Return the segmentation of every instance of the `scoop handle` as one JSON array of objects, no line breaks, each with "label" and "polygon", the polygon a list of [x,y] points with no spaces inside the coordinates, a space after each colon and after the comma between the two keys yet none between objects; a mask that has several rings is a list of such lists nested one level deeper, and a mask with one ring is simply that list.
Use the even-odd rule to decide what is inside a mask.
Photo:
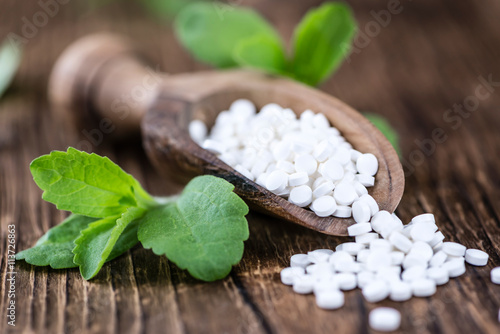
[{"label": "scoop handle", "polygon": [[160,89],[161,82],[165,76],[146,64],[136,52],[130,42],[119,36],[108,34],[94,34],[79,39],[66,48],[55,64],[50,77],[48,90],[49,98],[54,111],[62,117],[69,117],[77,124],[92,122],[96,127],[103,123],[109,127],[112,123],[115,134],[124,135],[139,131],[142,117],[154,101]]}]

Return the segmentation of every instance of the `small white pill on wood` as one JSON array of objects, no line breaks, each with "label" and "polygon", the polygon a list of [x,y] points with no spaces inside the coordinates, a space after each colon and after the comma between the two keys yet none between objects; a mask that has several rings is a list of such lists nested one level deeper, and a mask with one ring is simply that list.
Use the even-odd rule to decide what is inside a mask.
[{"label": "small white pill on wood", "polygon": [[308,255],[304,254],[294,254],[296,255],[292,255],[290,259],[290,266],[293,267],[299,267],[303,268],[307,267],[307,266],[312,263],[309,260],[309,259]]},{"label": "small white pill on wood", "polygon": [[266,180],[266,188],[272,192],[282,190],[287,186],[288,182],[288,174],[283,171],[279,170],[275,170],[269,174]]},{"label": "small white pill on wood", "polygon": [[374,186],[375,180],[376,179],[372,176],[365,174],[356,174],[356,179],[359,183],[365,187],[370,187]]},{"label": "small white pill on wood", "polygon": [[[366,222],[362,223],[357,223],[352,225],[347,228],[349,236],[356,236],[364,234],[369,232],[372,230],[371,225],[370,223]],[[370,209],[367,206],[368,210]]]},{"label": "small white pill on wood", "polygon": [[356,279],[356,275],[353,273],[340,273],[334,276],[334,280],[337,282],[340,289],[346,291],[356,288],[357,283]]},{"label": "small white pill on wood", "polygon": [[378,234],[373,232],[368,232],[370,233],[367,233],[355,236],[355,242],[357,243],[364,244],[368,244],[373,240],[375,240],[379,238],[379,236]]},{"label": "small white pill on wood", "polygon": [[447,271],[450,278],[451,277],[452,278],[460,276],[465,273],[466,270],[465,265],[463,258],[462,259],[456,258],[458,259],[453,259],[444,263],[441,267]]},{"label": "small white pill on wood", "polygon": [[347,242],[342,244],[342,250],[354,256],[362,249],[364,249],[364,245],[353,242]]},{"label": "small white pill on wood", "polygon": [[316,199],[312,202],[311,209],[315,212],[317,216],[321,217],[325,217],[329,216],[333,214],[337,208],[337,205],[333,197],[329,196],[323,196]]},{"label": "small white pill on wood", "polygon": [[331,310],[341,308],[344,304],[344,293],[340,291],[336,290],[330,290],[328,291],[323,291],[317,294],[316,295],[316,303],[319,308]]},{"label": "small white pill on wood", "polygon": [[436,284],[433,280],[426,278],[420,278],[422,279],[418,279],[411,282],[411,286],[413,295],[417,297],[428,297],[433,295],[436,291]]},{"label": "small white pill on wood", "polygon": [[376,174],[378,170],[378,161],[374,154],[368,153],[364,154],[363,154],[357,159],[356,164],[357,169],[360,174],[367,174],[372,176]]},{"label": "small white pill on wood", "polygon": [[335,186],[332,181],[327,181],[314,188],[313,194],[316,198],[330,194],[332,194],[331,193],[335,187]]},{"label": "small white pill on wood", "polygon": [[306,185],[302,185],[294,188],[291,191],[288,200],[292,203],[300,207],[304,207],[312,203],[312,191],[310,187]]},{"label": "small white pill on wood", "polygon": [[391,292],[390,293],[390,299],[394,301],[398,301],[399,302],[409,300],[412,296],[412,291],[411,286],[409,283],[400,281],[398,282],[392,282],[390,285]]},{"label": "small white pill on wood", "polygon": [[298,156],[295,161],[295,170],[298,172],[305,172],[309,175],[312,175],[316,170],[318,166],[316,159],[312,156],[308,154]]},{"label": "small white pill on wood", "polygon": [[283,269],[280,274],[281,280],[283,284],[288,285],[293,285],[295,279],[301,277],[305,275],[305,271],[304,268],[300,267],[289,267]]},{"label": "small white pill on wood", "polygon": [[432,279],[436,284],[437,285],[441,285],[447,283],[449,280],[449,276],[447,270],[444,269],[440,267],[432,267],[427,269],[426,274],[427,278]]},{"label": "small white pill on wood", "polygon": [[301,294],[307,294],[312,293],[314,288],[315,278],[312,276],[308,275],[304,275],[304,276],[296,278],[293,283],[293,288],[294,292]]},{"label": "small white pill on wood", "polygon": [[296,186],[304,185],[304,184],[308,183],[309,179],[309,177],[307,173],[305,172],[298,172],[290,175],[289,174],[288,182],[289,186],[295,187]]},{"label": "small white pill on wood", "polygon": [[400,326],[401,320],[401,316],[400,312],[392,308],[384,307],[380,307],[371,311],[369,315],[369,321],[370,327],[374,330],[384,332],[388,332],[397,330]]},{"label": "small white pill on wood", "polygon": [[411,223],[416,223],[414,224],[421,223],[430,222],[435,223],[435,218],[433,214],[429,213],[424,213],[426,214],[421,214],[414,217],[413,218],[411,221]]},{"label": "small white pill on wood", "polygon": [[465,261],[470,264],[476,266],[484,266],[487,264],[489,256],[488,254],[480,250],[476,249],[467,249],[465,255]]},{"label": "small white pill on wood", "polygon": [[195,142],[200,143],[204,141],[207,135],[208,130],[206,125],[203,121],[199,120],[194,120],[190,122],[189,127],[189,132],[190,136]]},{"label": "small white pill on wood", "polygon": [[362,293],[364,297],[368,302],[375,303],[383,300],[389,296],[390,292],[390,288],[387,282],[383,280],[376,280],[369,283],[362,289]]},{"label": "small white pill on wood", "polygon": [[367,222],[369,221],[371,217],[371,213],[369,205],[365,202],[361,201],[357,201],[353,203],[352,208],[352,215],[354,219],[357,223],[367,223],[370,225],[370,231],[372,230],[371,226],[372,225]]},{"label": "small white pill on wood", "polygon": [[344,205],[337,205],[337,209],[334,211],[333,216],[340,218],[347,218],[351,217],[351,213],[352,211],[351,207]]},{"label": "small white pill on wood", "polygon": [[411,250],[412,243],[409,239],[399,232],[396,231],[391,234],[389,238],[390,243],[396,248],[400,250],[405,253],[407,253]]},{"label": "small white pill on wood", "polygon": [[452,242],[445,242],[444,241],[442,250],[447,254],[453,256],[464,256],[466,251],[466,247],[465,246],[458,243]]},{"label": "small white pill on wood", "polygon": [[341,164],[337,161],[333,159],[330,159],[325,162],[321,171],[320,171],[323,176],[333,181],[341,180],[343,178],[344,174],[344,169]]},{"label": "small white pill on wood", "polygon": [[429,242],[434,238],[434,229],[432,225],[430,224],[416,224],[412,229],[410,233],[410,235],[414,241],[418,241]]},{"label": "small white pill on wood", "polygon": [[352,185],[346,182],[340,182],[335,188],[333,194],[335,199],[338,204],[343,205],[348,205],[352,204],[357,197],[357,193]]},{"label": "small white pill on wood", "polygon": [[426,274],[426,266],[420,265],[416,265],[404,270],[401,276],[401,277],[403,281],[410,282],[416,280],[416,279],[425,278]]},{"label": "small white pill on wood", "polygon": [[377,203],[374,198],[370,195],[369,194],[365,194],[365,195],[360,196],[359,200],[364,201],[370,206],[371,214],[372,216],[376,214],[379,210],[379,207]]},{"label": "small white pill on wood", "polygon": [[500,267],[495,267],[497,268],[492,269],[490,273],[490,275],[492,283],[496,284],[500,284]]},{"label": "small white pill on wood", "polygon": [[448,255],[444,252],[442,250],[435,253],[429,262],[429,266],[434,267],[438,267],[445,263],[445,262],[447,259]]}]

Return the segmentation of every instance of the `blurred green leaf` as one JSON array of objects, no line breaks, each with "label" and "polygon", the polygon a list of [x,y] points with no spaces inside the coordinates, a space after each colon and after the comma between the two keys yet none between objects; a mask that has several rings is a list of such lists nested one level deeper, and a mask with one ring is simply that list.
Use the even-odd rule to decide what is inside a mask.
[{"label": "blurred green leaf", "polygon": [[344,4],[328,2],[323,4],[319,7],[311,10],[306,14],[300,23],[296,28],[294,34],[294,54],[292,64],[292,71],[296,79],[311,85],[316,85],[327,79],[340,65],[349,51],[356,28],[356,24],[352,14],[348,6]]},{"label": "blurred green leaf", "polygon": [[284,73],[286,65],[286,59],[282,45],[274,38],[267,35],[257,35],[250,38],[240,41],[236,46],[234,50],[233,57],[237,64],[243,67],[250,67],[263,70],[269,73],[281,74]]},{"label": "blurred green leaf", "polygon": [[399,146],[399,136],[395,129],[391,126],[387,119],[379,115],[372,113],[362,113],[371,123],[375,125],[376,128],[384,134],[384,135],[392,145],[396,151],[399,156],[401,156],[401,150]]},{"label": "blurred green leaf", "polygon": [[0,46],[0,97],[1,97],[12,81],[17,70],[20,64],[22,57],[22,50],[17,44],[13,43],[6,39]]},{"label": "blurred green leaf", "polygon": [[199,60],[214,66],[224,68],[238,65],[233,57],[234,50],[237,44],[247,39],[260,35],[266,35],[268,39],[267,44],[273,43],[281,46],[281,40],[274,28],[257,13],[253,10],[232,5],[228,5],[217,2],[211,2],[209,3],[195,3],[185,8],[180,12],[175,21],[175,31],[178,38],[183,45]]}]

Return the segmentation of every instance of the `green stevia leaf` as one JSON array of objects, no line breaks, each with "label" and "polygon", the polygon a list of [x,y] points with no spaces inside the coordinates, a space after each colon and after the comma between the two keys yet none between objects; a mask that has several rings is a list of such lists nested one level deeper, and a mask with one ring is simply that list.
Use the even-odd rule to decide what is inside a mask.
[{"label": "green stevia leaf", "polygon": [[340,65],[347,54],[356,30],[356,24],[352,14],[348,6],[341,3],[326,2],[319,7],[308,11],[294,32],[294,54],[291,69],[296,79],[310,85],[316,85],[322,82],[334,72]]},{"label": "green stevia leaf", "polygon": [[233,192],[234,186],[222,179],[211,176],[200,176],[192,180],[186,187],[176,202],[161,206],[146,213],[141,220],[137,236],[145,248],[151,248],[155,254],[165,255],[180,268],[188,270],[190,274],[196,278],[207,281],[212,281],[223,278],[230,272],[232,266],[239,262],[243,254],[243,241],[247,239],[249,234],[247,222],[245,216],[248,212],[248,206]]},{"label": "green stevia leaf", "polygon": [[71,215],[63,221],[63,222],[47,231],[38,241],[34,247],[22,251],[16,254],[16,260],[24,260],[31,265],[44,266],[50,265],[54,269],[70,268],[78,266],[72,262],[74,255],[72,251],[75,246],[74,241],[80,234],[81,231],[88,227],[88,225],[97,219],[78,215]]},{"label": "green stevia leaf", "polygon": [[[52,228],[38,240],[34,247],[24,250],[16,254],[16,260],[24,260],[31,265],[44,266],[50,265],[53,269],[58,269],[78,267],[73,261],[74,255],[72,251],[75,247],[74,241],[80,236],[80,232],[87,228],[89,224],[96,221],[98,219],[77,215],[71,215],[60,224]],[[135,221],[126,227],[125,231],[121,234],[111,253],[105,261],[109,261],[119,256],[138,243],[137,235],[138,221]]]},{"label": "green stevia leaf", "polygon": [[130,174],[125,173],[122,169],[107,158],[79,151],[70,147],[67,152],[55,151],[34,160],[29,167],[37,185],[44,191],[42,198],[47,201],[55,204],[58,209],[71,211],[73,213],[98,218],[103,218],[119,215],[129,207],[139,205],[145,207],[153,204],[153,200]]},{"label": "green stevia leaf", "polygon": [[[76,246],[73,250],[74,256],[73,262],[79,265],[81,274],[84,279],[89,280],[97,274],[107,259],[118,255],[132,247],[135,243],[127,238],[127,243],[119,247],[116,246],[118,240],[123,235],[130,237],[134,232],[134,225],[130,230],[126,231],[128,226],[135,221],[135,225],[139,223],[138,219],[143,216],[146,210],[138,207],[131,207],[120,216],[110,217],[99,220],[90,224],[75,241]],[[117,247],[116,252],[112,251]]]},{"label": "green stevia leaf", "polygon": [[388,140],[392,145],[396,151],[399,156],[401,156],[401,151],[399,145],[399,138],[398,134],[394,128],[390,124],[387,119],[379,115],[371,113],[364,113],[363,115],[380,131],[381,131]]},{"label": "green stevia leaf", "polygon": [[245,39],[236,44],[233,54],[233,60],[240,66],[245,67],[249,67],[262,70],[266,72],[280,74],[285,71],[286,61],[283,46],[274,39],[268,35],[255,35],[255,36]]},{"label": "green stevia leaf", "polygon": [[236,66],[237,64],[233,58],[233,53],[236,46],[239,42],[257,35],[267,35],[269,40],[274,40],[274,44],[281,45],[282,43],[279,36],[272,26],[257,13],[250,9],[217,2],[200,2],[188,6],[181,11],[176,18],[174,27],[177,37],[182,44],[186,48],[199,60],[217,67],[223,68]]},{"label": "green stevia leaf", "polygon": [[10,40],[5,40],[0,46],[0,97],[1,97],[10,84],[18,68],[21,61],[22,55],[22,51],[16,44],[9,41]]}]

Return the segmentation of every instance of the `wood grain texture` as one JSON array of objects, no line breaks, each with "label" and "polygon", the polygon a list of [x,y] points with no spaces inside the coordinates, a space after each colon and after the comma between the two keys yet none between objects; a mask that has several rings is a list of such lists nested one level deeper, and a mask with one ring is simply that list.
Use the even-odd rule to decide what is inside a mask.
[{"label": "wood grain texture", "polygon": [[[102,30],[129,34],[164,71],[174,74],[206,68],[194,62],[176,43],[168,27],[152,20],[132,1],[114,3],[85,12],[83,2],[70,2],[29,40],[21,69],[7,95],[0,100],[0,289],[0,333],[370,333],[367,323],[368,312],[379,305],[397,307],[403,314],[401,333],[497,333],[500,329],[497,318],[500,305],[500,287],[490,283],[489,271],[500,264],[500,154],[499,125],[500,86],[494,86],[492,92],[466,117],[449,123],[443,117],[447,110],[473,96],[483,77],[500,82],[500,4],[495,0],[475,1],[402,1],[403,10],[364,47],[352,55],[333,78],[321,88],[361,111],[372,111],[387,116],[402,136],[403,164],[407,172],[405,193],[396,213],[406,222],[421,212],[434,212],[441,229],[448,239],[488,251],[491,259],[486,267],[467,267],[466,274],[439,288],[432,298],[415,298],[402,304],[386,301],[376,304],[366,303],[358,290],[346,293],[346,307],[330,313],[316,308],[313,296],[296,295],[279,281],[279,270],[288,265],[289,255],[318,248],[332,247],[348,238],[327,236],[253,212],[248,216],[251,232],[242,261],[225,280],[212,283],[197,282],[165,259],[138,247],[106,265],[95,279],[89,282],[83,281],[77,270],[56,270],[32,267],[21,261],[16,262],[16,328],[6,326],[7,225],[16,224],[17,250],[29,248],[49,228],[62,220],[65,215],[40,198],[41,193],[30,177],[28,165],[32,159],[51,150],[81,145],[85,128],[74,128],[56,117],[46,102],[47,78],[54,61],[65,46],[79,36]],[[180,191],[180,186],[157,174],[146,158],[138,138],[130,138],[127,142],[113,143],[105,133],[100,144],[92,147],[97,153],[107,155],[135,176],[154,194],[167,195]],[[308,6],[320,1],[250,0],[243,4],[255,6],[278,27],[283,36],[290,37],[294,26]],[[10,32],[21,33],[23,15],[30,19],[39,9],[36,3],[1,0],[0,9],[0,39]],[[385,10],[387,3],[372,0],[351,3],[362,30],[373,18],[371,11]],[[421,159],[419,143],[430,138],[437,127],[443,129],[447,138]]]}]

